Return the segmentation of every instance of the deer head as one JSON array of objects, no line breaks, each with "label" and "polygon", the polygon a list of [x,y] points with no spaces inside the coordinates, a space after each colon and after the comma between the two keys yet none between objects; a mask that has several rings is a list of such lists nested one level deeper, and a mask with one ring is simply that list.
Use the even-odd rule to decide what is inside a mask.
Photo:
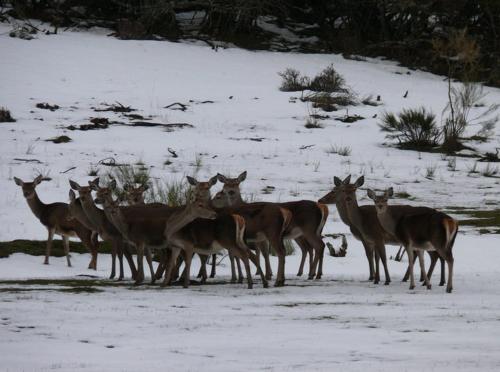
[{"label": "deer head", "polygon": [[389,197],[390,199],[393,195],[393,188],[391,187],[384,191],[385,192],[381,195],[376,195],[376,194],[373,190],[369,189],[367,190],[367,194],[369,198],[373,200],[377,211],[377,213],[383,213],[387,211]]},{"label": "deer head", "polygon": [[71,189],[78,191],[79,195],[80,198],[82,202],[91,202],[92,200],[92,190],[94,190],[99,184],[99,178],[97,178],[93,180],[88,182],[88,186],[80,186],[77,182],[70,180],[69,181],[69,182]]},{"label": "deer head", "polygon": [[318,200],[319,203],[328,204],[335,204],[340,201],[342,201],[343,191],[344,191],[343,187],[347,185],[349,185],[351,177],[349,174],[343,181],[339,178],[338,177],[334,177],[334,186],[333,190],[328,193]]},{"label": "deer head", "polygon": [[136,188],[133,186],[128,184],[124,186],[124,190],[126,193],[126,198],[129,205],[134,205],[145,204],[144,193],[149,189],[149,185],[140,185],[140,186]]},{"label": "deer head", "polygon": [[112,199],[113,192],[116,188],[116,180],[112,179],[109,183],[107,187],[104,187],[98,186],[95,188],[96,194],[95,203],[98,204],[105,204],[105,202],[110,201],[108,202],[113,202],[113,197]]},{"label": "deer head", "polygon": [[221,174],[217,174],[218,180],[224,185],[222,191],[222,192],[226,198],[229,205],[233,205],[241,202],[242,201],[240,189],[240,183],[246,179],[247,173],[248,172],[244,171],[238,177],[234,178],[228,178]]},{"label": "deer head", "polygon": [[216,184],[217,180],[217,176],[210,178],[208,182],[203,182],[197,181],[194,177],[187,176],[187,181],[188,179],[189,184],[195,187],[194,191],[194,195],[193,200],[200,201],[208,205],[210,202],[211,197],[210,190],[211,187]]},{"label": "deer head", "polygon": [[23,196],[27,199],[32,199],[36,196],[36,192],[35,190],[38,185],[43,181],[43,176],[39,175],[31,182],[24,182],[20,179],[14,176],[14,180],[17,185],[21,187],[23,192]]},{"label": "deer head", "polygon": [[364,176],[360,176],[353,184],[350,183],[342,185],[343,196],[347,206],[351,206],[356,204],[357,203],[356,194],[356,190],[364,184]]}]

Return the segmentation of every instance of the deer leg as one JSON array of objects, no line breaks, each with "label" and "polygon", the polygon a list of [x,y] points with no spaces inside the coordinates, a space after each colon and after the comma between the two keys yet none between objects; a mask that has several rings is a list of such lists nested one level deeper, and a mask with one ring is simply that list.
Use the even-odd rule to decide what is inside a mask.
[{"label": "deer leg", "polygon": [[391,280],[388,268],[386,252],[385,246],[383,243],[379,243],[378,249],[379,253],[379,258],[381,259],[384,270],[385,280],[384,285],[389,285],[391,281]]},{"label": "deer leg", "polygon": [[132,255],[130,251],[130,247],[128,243],[122,242],[123,252],[127,261],[128,262],[131,273],[132,279],[136,281],[138,274]]},{"label": "deer leg", "polygon": [[278,268],[277,275],[275,283],[275,287],[280,287],[285,285],[285,261],[286,251],[281,234],[277,236],[272,236],[268,240],[274,248],[278,257]]},{"label": "deer leg", "polygon": [[447,293],[451,293],[453,289],[452,280],[453,275],[453,271],[454,259],[451,253],[452,252],[449,252],[446,257],[446,261],[448,266],[448,281],[446,291]]},{"label": "deer leg", "polygon": [[44,264],[48,265],[49,263],[49,258],[52,246],[53,238],[55,232],[55,228],[49,228],[48,231],[48,236],[46,248],[46,253],[45,257]]},{"label": "deer leg", "polygon": [[439,257],[441,266],[441,276],[439,285],[442,286],[445,284],[445,260],[443,258]]},{"label": "deer leg", "polygon": [[[402,280],[404,282],[408,281],[410,273],[409,275],[409,265]],[[414,265],[417,259],[417,257],[418,256],[414,255],[413,264]]]},{"label": "deer leg", "polygon": [[168,250],[162,250],[160,253],[160,260],[159,264],[155,273],[155,277],[157,280],[161,279],[164,271],[165,271],[166,265],[167,260]]},{"label": "deer leg", "polygon": [[204,284],[206,281],[208,276],[207,275],[206,266],[209,256],[207,255],[198,255],[200,259],[201,264],[200,269],[199,276],[201,279],[201,284]]},{"label": "deer leg", "polygon": [[431,289],[431,285],[429,281],[429,279],[425,270],[424,253],[422,250],[417,250],[421,273],[423,273],[424,277],[424,283],[427,288],[427,289]]},{"label": "deer leg", "polygon": [[112,244],[111,251],[112,258],[111,273],[109,277],[109,279],[113,279],[115,277],[116,273],[116,261],[117,249],[116,245]]},{"label": "deer leg", "polygon": [[379,284],[380,280],[380,270],[379,266],[380,260],[380,256],[378,250],[374,249],[372,251],[374,252],[375,258],[375,273],[374,284]]},{"label": "deer leg", "polygon": [[145,248],[146,259],[149,267],[151,280],[151,284],[154,284],[156,280],[154,267],[153,266],[152,253],[150,248],[148,247]]},{"label": "deer leg", "polygon": [[406,248],[406,249],[408,257],[409,272],[410,280],[410,285],[409,289],[412,290],[415,288],[414,273],[413,266],[414,268],[414,254],[412,246],[411,245]]},{"label": "deer leg", "polygon": [[256,270],[255,275],[260,275],[259,271],[260,263],[260,259],[261,253],[259,245],[256,244],[255,247],[255,255],[259,263],[259,266],[256,266]]},{"label": "deer leg", "polygon": [[273,275],[272,268],[270,262],[270,254],[269,243],[267,242],[260,242],[262,243],[257,243],[257,245],[264,258],[265,266],[265,277],[267,280],[271,280]]},{"label": "deer leg", "polygon": [[235,259],[238,272],[238,283],[243,283],[243,279],[244,280],[239,257],[236,256]]},{"label": "deer leg", "polygon": [[91,269],[97,270],[97,261],[99,244],[98,233],[96,232],[92,232],[91,238],[92,246],[92,251],[91,253],[93,257],[92,258],[93,265],[92,265]]},{"label": "deer leg", "polygon": [[267,279],[262,270],[260,266],[260,263],[257,257],[250,251],[248,251],[248,254],[250,259],[254,264],[257,268],[258,275],[260,275],[263,285],[264,288],[268,288],[268,283]]},{"label": "deer leg", "polygon": [[404,255],[404,251],[405,252],[403,245],[402,247],[401,245],[395,257],[395,261],[396,261],[400,262],[402,259]]},{"label": "deer leg", "polygon": [[369,267],[369,279],[367,280],[371,281],[374,280],[374,272],[373,255],[373,251],[372,249],[367,243],[363,242],[362,243],[364,247],[366,256],[368,261]]},{"label": "deer leg", "polygon": [[65,235],[62,236],[63,241],[64,251],[67,261],[67,266],[69,267],[73,266],[71,264],[69,250],[69,237]]},{"label": "deer leg", "polygon": [[304,267],[307,254],[307,250],[306,249],[302,244],[303,244],[300,238],[296,238],[295,240],[297,244],[301,250],[301,260],[297,274],[297,276],[302,276],[303,274],[303,269]]},{"label": "deer leg", "polygon": [[218,255],[214,253],[212,256],[211,269],[210,278],[214,278],[216,274],[217,256]]},{"label": "deer leg", "polygon": [[161,287],[165,287],[165,286],[169,285],[172,279],[172,273],[174,268],[177,264],[177,259],[179,255],[180,251],[180,249],[171,247],[171,253],[168,258],[168,261],[166,267],[166,271],[164,279],[162,283],[161,282]]},{"label": "deer leg", "polygon": [[[436,252],[431,251],[427,251],[428,254],[431,260],[431,262],[429,268],[427,272],[427,276],[430,282],[436,263],[437,263],[438,255]],[[424,283],[421,285],[425,285],[425,281]]]},{"label": "deer leg", "polygon": [[186,253],[184,263],[185,261],[185,266],[183,274],[183,286],[184,288],[188,288],[190,283],[190,270],[193,254],[191,251],[185,251]]},{"label": "deer leg", "polygon": [[118,241],[114,243],[117,245],[117,250],[119,265],[119,274],[118,281],[119,281],[123,280],[124,276],[124,272],[123,257],[124,256],[122,243]]},{"label": "deer leg", "polygon": [[232,283],[236,283],[237,279],[236,276],[235,259],[232,252],[229,249],[228,253],[230,261],[231,269],[231,278],[230,282]]},{"label": "deer leg", "polygon": [[310,257],[314,254],[314,258],[313,262],[312,267],[309,274],[309,279],[314,279],[312,278],[320,279],[322,275],[322,268],[320,268],[322,265],[322,257],[321,257],[324,252],[324,246],[325,246],[323,241],[320,237],[315,234],[305,236]]},{"label": "deer leg", "polygon": [[135,282],[135,286],[141,284],[144,280],[144,275],[143,260],[145,245],[143,242],[136,244],[137,254],[137,268],[138,272],[137,277]]}]

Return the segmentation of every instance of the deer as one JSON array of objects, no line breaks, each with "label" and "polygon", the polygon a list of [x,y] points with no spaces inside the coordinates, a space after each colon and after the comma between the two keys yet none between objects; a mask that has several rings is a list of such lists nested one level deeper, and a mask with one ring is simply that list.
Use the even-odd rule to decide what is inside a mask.
[{"label": "deer", "polygon": [[[349,226],[351,232],[356,239],[361,241],[365,251],[369,266],[369,281],[373,281],[375,285],[380,282],[379,261],[379,257],[381,259],[384,267],[385,275],[385,285],[389,285],[391,280],[387,266],[387,261],[385,249],[385,244],[396,245],[400,245],[399,240],[394,236],[383,229],[378,220],[374,205],[358,206],[355,191],[364,184],[364,176],[359,177],[354,184],[350,184],[351,176],[349,175],[342,181],[339,177],[334,177],[334,189],[319,199],[319,203],[331,204],[335,204],[342,222]],[[374,253],[376,265],[374,269]]]},{"label": "deer", "polygon": [[[414,253],[417,253],[421,270],[424,276],[424,283],[427,289],[431,289],[429,275],[425,272],[424,261],[424,251],[436,252],[440,258],[446,261],[448,268],[448,280],[446,292],[451,294],[453,287],[452,281],[454,260],[452,250],[458,230],[458,222],[446,214],[435,209],[427,207],[417,207],[406,205],[388,205],[389,198],[393,196],[393,189],[389,188],[381,196],[377,196],[373,190],[368,189],[368,196],[374,201],[378,219],[383,228],[398,238],[403,244],[408,255],[410,283],[410,290],[415,288],[413,269],[414,263]],[[433,265],[429,270],[432,275]],[[437,260],[435,257],[434,264]]]},{"label": "deer", "polygon": [[88,186],[82,186],[72,180],[68,180],[72,190],[78,191],[80,204],[88,222],[92,225],[93,230],[98,232],[103,240],[111,243],[112,263],[111,273],[109,279],[115,278],[116,272],[116,258],[118,255],[119,267],[119,273],[118,280],[120,281],[124,279],[123,258],[123,254],[126,257],[133,277],[137,276],[137,272],[131,254],[121,234],[111,222],[107,218],[103,210],[97,207],[92,196],[92,191],[98,188],[99,184],[99,177],[93,180],[88,182]]},{"label": "deer", "polygon": [[[177,243],[177,250],[172,254],[175,258],[180,250],[185,252],[187,275],[184,275],[185,285],[188,286],[189,268],[192,253],[211,254],[226,248],[230,256],[234,256],[243,260],[247,276],[248,288],[252,288],[252,278],[247,265],[249,259],[254,263],[262,280],[264,287],[268,287],[267,281],[261,269],[256,256],[248,248],[246,241],[264,241],[268,240],[275,246],[279,256],[284,257],[285,250],[282,239],[283,232],[288,223],[290,213],[275,206],[259,206],[236,208],[218,208],[212,204],[212,199],[210,195],[210,187],[217,182],[217,175],[206,182],[200,182],[189,176],[188,182],[195,187],[195,196],[217,212],[218,217],[214,220],[196,220],[179,231],[173,238]],[[274,285],[279,286],[284,285],[284,259],[282,259],[277,281]],[[171,277],[171,272],[167,271],[163,284],[167,286]]]},{"label": "deer", "polygon": [[[320,279],[322,275],[323,255],[325,246],[321,236],[322,231],[328,216],[328,209],[326,205],[321,203],[305,200],[280,203],[245,203],[241,196],[240,185],[246,178],[247,172],[245,171],[235,178],[231,178],[218,174],[218,180],[224,184],[222,193],[226,200],[226,205],[233,207],[238,207],[254,205],[274,205],[286,211],[290,214],[290,221],[288,226],[283,235],[283,239],[294,239],[301,249],[302,253],[301,263],[297,275],[302,275],[307,253],[309,253],[309,279]],[[269,278],[271,274],[268,251],[265,246],[259,246],[262,252],[266,263],[266,276]],[[315,272],[317,266],[318,268],[317,274]],[[313,249],[315,253],[313,260]]]},{"label": "deer", "polygon": [[[146,184],[142,184],[135,188],[133,185],[125,184],[124,188],[126,199],[129,205],[146,205],[145,201],[144,194],[150,187]],[[207,256],[200,256],[201,264],[199,272],[197,276],[198,278],[202,278],[202,284],[207,280],[206,264]],[[164,265],[166,260],[160,260],[160,263],[155,274],[155,279],[160,279],[162,273],[165,269]],[[212,261],[212,267],[210,276],[212,279],[215,275],[216,258],[213,254]],[[149,205],[155,204],[160,206],[160,203],[150,203]],[[189,176],[188,181],[189,179],[193,180],[193,178]],[[180,266],[181,262],[177,265]]]},{"label": "deer", "polygon": [[92,238],[92,231],[86,227],[70,215],[68,203],[59,202],[46,204],[41,201],[36,191],[36,187],[44,180],[43,176],[39,175],[31,182],[25,182],[14,176],[15,183],[22,188],[23,195],[33,213],[43,225],[47,228],[48,234],[44,264],[49,264],[49,260],[54,234],[61,235],[63,241],[64,249],[68,267],[72,267],[69,253],[69,237],[78,237],[89,251],[92,257],[90,262],[88,268],[96,270],[97,258],[97,247]]},{"label": "deer", "polygon": [[[138,273],[138,278],[135,284],[140,284],[144,280],[143,267],[143,258],[145,247],[151,247],[157,249],[161,249],[170,248],[165,233],[165,227],[175,222],[176,228],[180,228],[197,218],[203,218],[214,219],[216,215],[215,211],[205,206],[205,203],[195,200],[187,205],[179,207],[169,207],[161,205],[154,205],[152,206],[144,205],[121,207],[112,198],[111,190],[116,187],[116,181],[112,180],[108,188],[99,187],[97,191],[97,195],[99,202],[103,203],[105,214],[118,229],[126,239],[135,245],[137,249]],[[155,274],[150,263],[152,282],[154,282]]]}]

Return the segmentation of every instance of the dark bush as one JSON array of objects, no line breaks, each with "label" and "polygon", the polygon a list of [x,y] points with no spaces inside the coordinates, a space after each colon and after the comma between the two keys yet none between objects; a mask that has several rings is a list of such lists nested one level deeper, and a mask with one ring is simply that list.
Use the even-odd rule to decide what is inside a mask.
[{"label": "dark bush", "polygon": [[0,107],[0,122],[14,122],[16,121],[11,115],[10,111],[3,107]]},{"label": "dark bush", "polygon": [[431,112],[426,111],[424,107],[416,109],[405,109],[397,115],[390,113],[384,113],[379,124],[382,131],[387,132],[386,138],[398,140],[399,147],[419,149],[433,147],[437,145],[441,136],[441,131],[438,127],[435,120],[435,115]]},{"label": "dark bush", "polygon": [[314,77],[311,81],[309,88],[310,90],[318,92],[326,92],[330,93],[335,92],[343,92],[347,90],[345,86],[345,79],[334,69],[333,65],[329,65],[320,73]]}]

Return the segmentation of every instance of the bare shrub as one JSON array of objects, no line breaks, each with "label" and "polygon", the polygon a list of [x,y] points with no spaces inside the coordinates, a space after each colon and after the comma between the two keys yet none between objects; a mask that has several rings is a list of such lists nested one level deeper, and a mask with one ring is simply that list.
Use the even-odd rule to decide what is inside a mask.
[{"label": "bare shrub", "polygon": [[281,85],[279,89],[282,91],[287,92],[302,91],[308,88],[309,84],[309,79],[306,77],[301,75],[299,71],[292,68],[288,68],[284,71],[277,74],[282,77]]},{"label": "bare shrub", "polygon": [[310,90],[318,92],[326,92],[330,93],[335,92],[343,92],[347,90],[345,86],[345,79],[337,72],[332,64],[328,66],[311,80],[309,88]]}]

